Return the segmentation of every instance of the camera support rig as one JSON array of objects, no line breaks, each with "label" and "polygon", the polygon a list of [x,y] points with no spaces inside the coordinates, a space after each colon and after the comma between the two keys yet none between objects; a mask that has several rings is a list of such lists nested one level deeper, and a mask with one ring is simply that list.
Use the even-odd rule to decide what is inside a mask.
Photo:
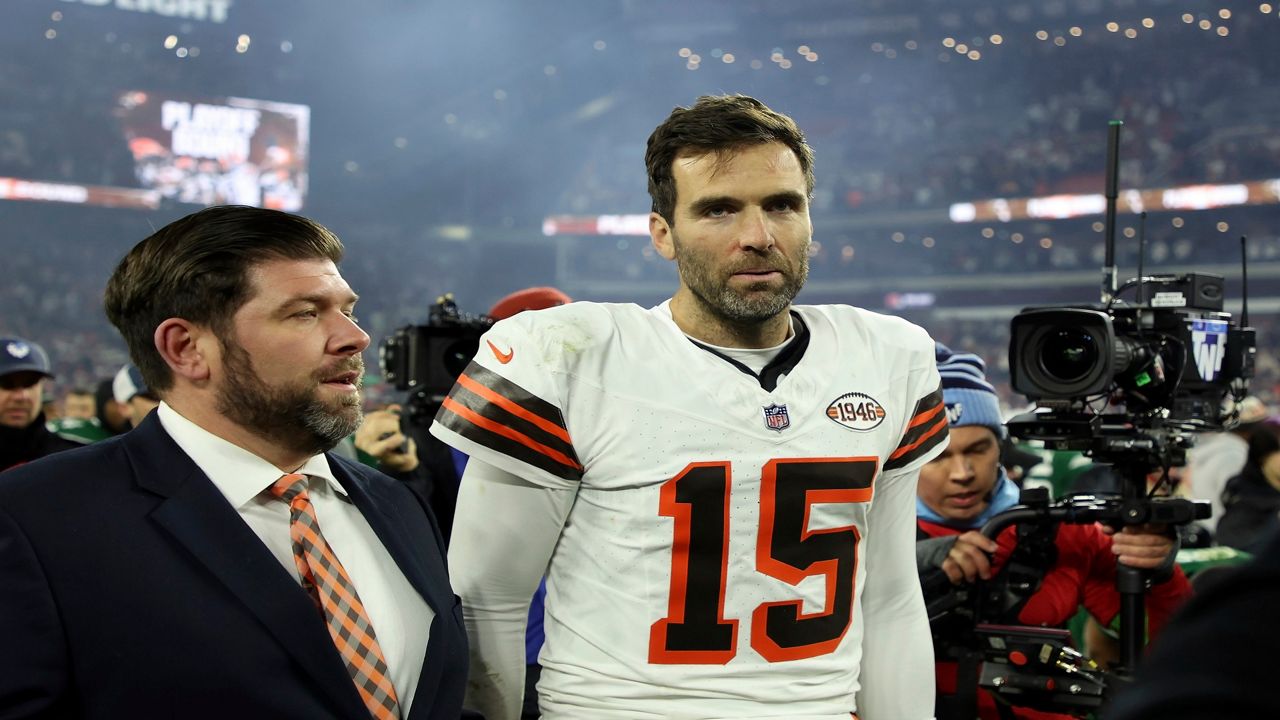
[{"label": "camera support rig", "polygon": [[[1162,525],[1171,528],[1210,516],[1208,502],[1154,496],[1160,485],[1149,488],[1149,475],[1183,464],[1195,433],[1229,428],[1236,418],[1223,416],[1222,401],[1230,394],[1238,403],[1245,395],[1256,351],[1255,331],[1247,326],[1247,309],[1238,325],[1223,310],[1223,277],[1201,273],[1142,277],[1139,259],[1139,277],[1120,286],[1116,283],[1115,230],[1120,122],[1112,121],[1108,132],[1105,257],[1101,304],[1027,308],[1012,319],[1009,355],[1011,385],[1037,408],[1006,423],[1012,436],[1043,441],[1050,450],[1079,450],[1097,462],[1110,464],[1121,482],[1118,494],[1073,495],[1052,504],[1045,492],[1025,491],[1020,504],[994,517],[980,532],[991,539],[1011,525],[1018,525],[1020,540],[1031,535],[1027,528],[1048,528],[1060,523],[1104,523],[1118,530],[1128,526]],[[1075,662],[1062,643],[1026,635],[1034,628],[1004,628],[1005,635],[985,636],[978,625],[990,669],[984,666],[981,684],[1015,704],[1074,711],[1103,704],[1109,679],[1130,680],[1143,649],[1145,596],[1151,573],[1118,563],[1116,585],[1120,598],[1120,664],[1109,672]],[[1020,637],[1039,650],[1042,659],[1034,672],[1013,667],[993,650],[993,641]],[[994,587],[978,592],[976,618],[1009,605],[1011,590]],[[1057,686],[1026,686],[1029,677],[1080,678],[1067,684],[1068,693]],[[1137,303],[1121,301],[1120,294],[1136,285]],[[1018,587],[1024,594],[1035,588]]]},{"label": "camera support rig", "polygon": [[[1100,435],[1092,451],[1095,459],[1110,460],[1122,480],[1120,494],[1089,494],[1071,495],[1051,504],[1046,492],[1024,492],[1020,504],[992,518],[980,531],[985,536],[994,540],[1006,527],[1022,523],[1040,524],[1062,522],[1077,524],[1102,523],[1118,530],[1125,526],[1164,525],[1171,528],[1210,517],[1209,502],[1172,497],[1151,497],[1146,490],[1146,479],[1152,471],[1172,466],[1167,461],[1170,450],[1181,457],[1186,448],[1173,446],[1172,440],[1140,436],[1120,437]],[[1145,625],[1145,595],[1149,582],[1149,572],[1117,563],[1117,589],[1120,594],[1120,665],[1110,670],[1118,679],[1129,680],[1142,653]],[[1018,428],[1024,431],[1023,437],[1035,437],[1025,425]],[[1083,449],[1073,445],[1057,445],[1058,448]],[[1010,422],[1011,427],[1021,421],[1016,419]],[[1163,456],[1164,461],[1152,462]]]}]

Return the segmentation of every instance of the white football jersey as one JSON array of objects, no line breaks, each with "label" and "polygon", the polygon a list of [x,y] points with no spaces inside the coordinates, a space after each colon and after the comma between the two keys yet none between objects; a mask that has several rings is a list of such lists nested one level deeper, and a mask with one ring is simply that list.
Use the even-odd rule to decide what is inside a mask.
[{"label": "white football jersey", "polygon": [[[859,686],[865,548],[874,541],[873,508],[886,483],[912,483],[896,495],[914,504],[916,470],[943,449],[947,433],[932,339],[907,321],[847,306],[793,306],[795,338],[759,375],[685,336],[673,321],[667,303],[648,310],[635,305],[577,302],[543,311],[523,313],[493,325],[439,412],[431,432],[465,453],[543,486],[574,489],[577,496],[549,565],[540,693],[544,715],[560,718],[849,718]],[[915,528],[898,535],[911,543]]]}]

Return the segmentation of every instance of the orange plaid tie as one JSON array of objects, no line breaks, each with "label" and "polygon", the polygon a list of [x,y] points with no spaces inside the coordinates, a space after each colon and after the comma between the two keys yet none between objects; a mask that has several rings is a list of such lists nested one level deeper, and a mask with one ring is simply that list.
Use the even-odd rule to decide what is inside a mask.
[{"label": "orange plaid tie", "polygon": [[302,577],[303,586],[317,603],[327,622],[329,632],[359,692],[371,714],[377,720],[392,720],[400,717],[398,701],[385,660],[364,607],[347,573],[320,532],[317,519],[306,489],[307,477],[301,474],[287,474],[275,482],[269,490],[273,495],[288,503],[291,515],[290,528],[295,563]]}]

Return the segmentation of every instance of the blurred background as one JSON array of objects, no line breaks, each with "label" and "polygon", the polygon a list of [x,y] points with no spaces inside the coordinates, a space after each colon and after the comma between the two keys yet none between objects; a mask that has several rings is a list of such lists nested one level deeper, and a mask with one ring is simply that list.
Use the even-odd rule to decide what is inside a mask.
[{"label": "blurred background", "polygon": [[801,302],[845,302],[908,316],[948,344],[986,356],[1007,399],[1008,320],[1024,305],[1098,301],[1103,259],[1103,202],[1108,120],[1123,120],[1117,252],[1121,280],[1135,275],[1143,235],[1146,272],[1212,272],[1226,276],[1227,311],[1241,311],[1240,237],[1248,236],[1251,324],[1259,329],[1256,395],[1275,403],[1279,379],[1274,331],[1280,306],[1280,52],[1280,7],[1270,3],[1185,0],[701,0],[602,0],[419,2],[404,0],[8,0],[0,13],[0,333],[34,339],[50,350],[62,388],[93,385],[128,361],[123,343],[101,313],[101,292],[116,261],[151,230],[209,203],[244,202],[300,212],[334,229],[349,247],[343,273],[362,297],[358,315],[376,343],[400,325],[423,322],[439,294],[453,292],[462,311],[480,314],[513,289],[552,284],[577,299],[658,303],[675,290],[675,269],[649,248],[643,151],[648,134],[672,109],[704,94],[742,92],[794,116],[818,155],[811,279]]}]

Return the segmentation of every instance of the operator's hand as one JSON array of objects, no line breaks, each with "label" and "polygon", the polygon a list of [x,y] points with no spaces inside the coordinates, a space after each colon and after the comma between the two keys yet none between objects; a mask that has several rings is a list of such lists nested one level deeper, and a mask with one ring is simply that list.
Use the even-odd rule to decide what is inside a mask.
[{"label": "operator's hand", "polygon": [[957,537],[956,542],[944,560],[941,567],[953,584],[959,584],[963,582],[972,583],[978,578],[986,580],[991,578],[991,568],[990,553],[994,553],[998,547],[996,542],[977,531],[969,531]]},{"label": "operator's hand", "polygon": [[1131,567],[1150,570],[1160,568],[1166,565],[1177,546],[1174,537],[1167,526],[1162,524],[1150,524],[1137,526],[1126,526],[1119,533],[1104,524],[1103,531],[1112,537],[1112,550],[1120,562]]},{"label": "operator's hand", "polygon": [[358,449],[376,458],[384,470],[401,473],[412,471],[419,465],[415,442],[400,431],[400,406],[393,404],[382,410],[372,412],[366,415],[362,424],[356,431],[354,441]]}]

